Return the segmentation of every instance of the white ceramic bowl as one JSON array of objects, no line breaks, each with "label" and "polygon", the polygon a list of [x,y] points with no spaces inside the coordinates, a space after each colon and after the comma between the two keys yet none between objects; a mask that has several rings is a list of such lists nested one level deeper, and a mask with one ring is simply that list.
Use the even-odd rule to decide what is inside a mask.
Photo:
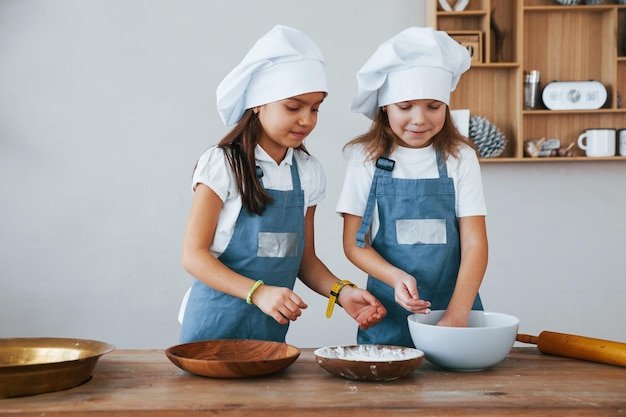
[{"label": "white ceramic bowl", "polygon": [[411,337],[416,348],[424,352],[426,360],[442,368],[457,371],[478,371],[497,364],[506,358],[515,341],[519,324],[519,319],[513,316],[501,313],[477,311],[470,312],[468,327],[462,328],[435,326],[446,311],[438,310],[427,315],[419,314],[413,314],[408,317],[408,323]]}]

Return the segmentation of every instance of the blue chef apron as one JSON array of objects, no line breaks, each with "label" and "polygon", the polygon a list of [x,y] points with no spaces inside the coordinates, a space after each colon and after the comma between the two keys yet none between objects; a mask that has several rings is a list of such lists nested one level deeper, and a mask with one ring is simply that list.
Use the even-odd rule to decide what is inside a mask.
[{"label": "blue chef apron", "polygon": [[[365,235],[369,230],[376,202],[380,221],[379,229],[371,246],[386,260],[416,278],[420,299],[431,301],[431,310],[446,310],[453,293],[460,265],[460,243],[459,228],[455,208],[455,192],[453,180],[448,177],[447,166],[441,155],[437,153],[439,178],[427,179],[404,179],[392,177],[394,161],[384,158],[378,159],[365,212],[357,236],[357,245],[363,248]],[[411,313],[395,302],[394,289],[372,276],[368,276],[367,289],[378,298],[387,310],[387,315],[380,323],[370,329],[358,331],[357,340],[359,344],[384,344],[414,347],[408,328],[407,318]],[[481,298],[477,296],[472,309],[482,310]]]},{"label": "blue chef apron", "polygon": [[[291,173],[293,186],[291,191],[266,190],[273,199],[272,203],[267,205],[262,215],[250,214],[245,207],[241,208],[230,243],[218,259],[235,272],[255,280],[261,279],[268,285],[285,287],[293,289],[300,265],[304,246],[304,192],[302,191],[295,156],[292,160]],[[289,324],[281,325],[254,305],[248,305],[245,300],[214,290],[196,279],[193,284],[185,310],[180,336],[180,343],[204,340],[229,339],[253,339],[284,342]],[[261,178],[263,172],[257,168]]]}]

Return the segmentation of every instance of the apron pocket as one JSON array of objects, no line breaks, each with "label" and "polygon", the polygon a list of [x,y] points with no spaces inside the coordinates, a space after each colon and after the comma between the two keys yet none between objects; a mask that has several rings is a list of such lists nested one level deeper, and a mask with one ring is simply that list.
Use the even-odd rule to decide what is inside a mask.
[{"label": "apron pocket", "polygon": [[258,238],[258,243],[257,256],[261,257],[278,258],[293,257],[297,256],[297,251],[298,237],[297,233],[280,233],[260,232]]},{"label": "apron pocket", "polygon": [[396,221],[396,227],[397,243],[406,245],[419,244],[447,244],[446,225],[446,219],[402,219]]}]

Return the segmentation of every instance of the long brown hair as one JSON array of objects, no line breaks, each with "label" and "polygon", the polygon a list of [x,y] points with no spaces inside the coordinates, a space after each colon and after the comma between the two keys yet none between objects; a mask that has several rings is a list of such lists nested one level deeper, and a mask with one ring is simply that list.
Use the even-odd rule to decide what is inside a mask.
[{"label": "long brown hair", "polygon": [[[262,131],[262,127],[258,117],[251,109],[247,109],[242,117],[232,130],[221,139],[217,146],[223,150],[235,177],[237,188],[242,200],[242,205],[251,213],[261,215],[267,205],[272,202],[272,198],[265,190],[257,174],[255,159],[255,149]],[[303,144],[296,149],[308,153]]]},{"label": "long brown hair", "polygon": [[[360,135],[353,139],[344,146],[344,150],[354,145],[360,144],[364,146],[365,153],[370,161],[375,161],[380,157],[392,153],[396,148],[400,140],[395,133],[391,129],[386,111],[381,108],[379,108],[368,131],[364,134]],[[432,140],[433,148],[443,156],[444,162],[450,156],[458,158],[460,154],[460,147],[463,142],[478,152],[474,143],[459,132],[455,125],[448,107],[446,106],[445,122],[440,132],[435,135]]]}]

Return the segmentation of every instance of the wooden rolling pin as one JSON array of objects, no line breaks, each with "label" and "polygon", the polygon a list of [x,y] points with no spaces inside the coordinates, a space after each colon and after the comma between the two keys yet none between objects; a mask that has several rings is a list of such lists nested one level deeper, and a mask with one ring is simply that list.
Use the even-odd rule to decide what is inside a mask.
[{"label": "wooden rolling pin", "polygon": [[626,367],[626,343],[622,343],[613,341],[547,331],[542,331],[538,336],[534,336],[523,334],[518,334],[516,340],[525,343],[536,344],[539,350],[543,353],[572,358],[619,366]]}]

